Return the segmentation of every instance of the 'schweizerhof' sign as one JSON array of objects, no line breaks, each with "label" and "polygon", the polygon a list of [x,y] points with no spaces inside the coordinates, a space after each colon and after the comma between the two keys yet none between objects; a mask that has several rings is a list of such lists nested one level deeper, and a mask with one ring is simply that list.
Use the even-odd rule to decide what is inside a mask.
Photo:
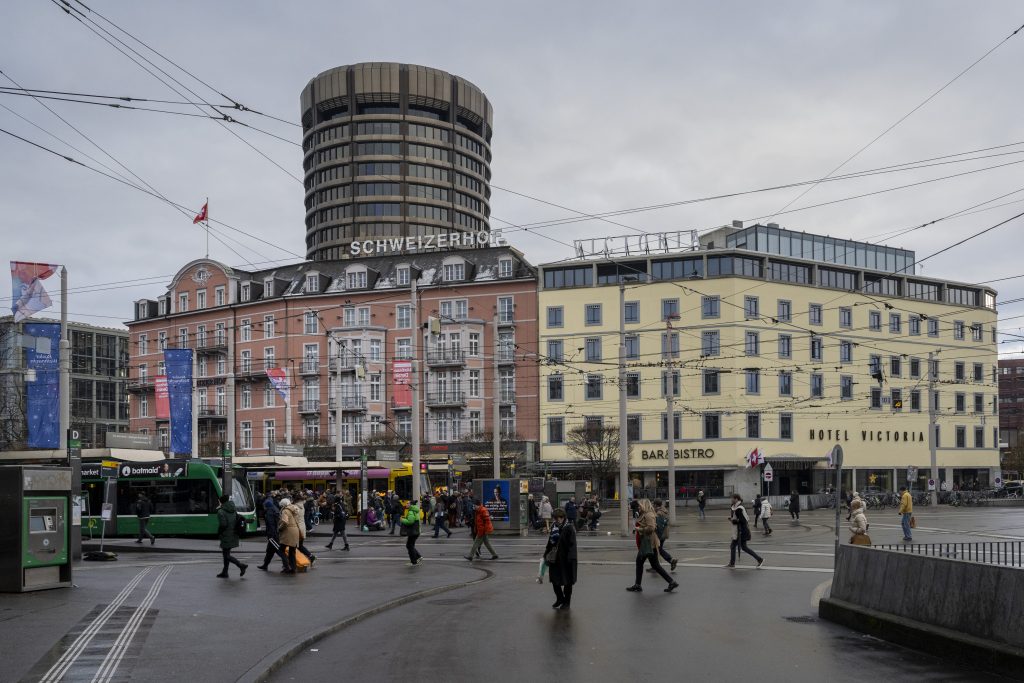
[{"label": "'schweizerhof' sign", "polygon": [[424,235],[372,240],[355,241],[350,244],[350,252],[352,256],[366,256],[384,253],[402,253],[449,249],[506,246],[507,242],[502,236],[501,231],[475,231],[473,232],[458,232],[436,235]]}]

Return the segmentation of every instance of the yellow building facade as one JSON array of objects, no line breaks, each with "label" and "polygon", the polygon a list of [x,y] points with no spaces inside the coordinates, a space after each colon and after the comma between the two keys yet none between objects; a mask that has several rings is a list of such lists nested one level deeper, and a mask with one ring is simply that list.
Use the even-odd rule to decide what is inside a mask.
[{"label": "yellow building facade", "polygon": [[[722,230],[703,239],[700,250],[564,262],[541,266],[539,295],[541,374],[541,459],[547,470],[586,472],[586,463],[569,444],[576,438],[598,439],[602,427],[619,426],[619,391],[626,393],[631,479],[655,495],[667,494],[667,429],[674,423],[677,488],[686,495],[702,488],[715,496],[756,493],[761,471],[747,467],[748,453],[759,448],[774,471],[771,494],[815,493],[833,482],[825,457],[836,443],[844,447],[844,489],[892,491],[907,481],[909,466],[914,490],[975,482],[987,486],[998,475],[998,405],[995,292],[988,288],[916,276],[912,252],[789,231],[770,225]],[[625,345],[625,380],[619,381],[619,341]],[[673,392],[674,421],[667,418],[666,391]],[[930,436],[935,439],[937,471],[931,472]]]}]

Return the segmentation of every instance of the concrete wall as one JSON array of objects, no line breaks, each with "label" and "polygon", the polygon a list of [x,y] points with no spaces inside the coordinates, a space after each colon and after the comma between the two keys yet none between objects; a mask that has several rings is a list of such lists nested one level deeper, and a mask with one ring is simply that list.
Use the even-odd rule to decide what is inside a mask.
[{"label": "concrete wall", "polygon": [[1019,613],[1024,600],[1024,570],[855,546],[842,545],[839,549],[830,598],[858,607],[937,627],[1012,648],[1024,648],[1024,620]]}]

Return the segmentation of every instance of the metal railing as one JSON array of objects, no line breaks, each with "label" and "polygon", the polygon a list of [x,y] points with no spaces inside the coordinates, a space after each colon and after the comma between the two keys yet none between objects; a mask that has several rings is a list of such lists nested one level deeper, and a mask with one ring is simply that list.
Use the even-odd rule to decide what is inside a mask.
[{"label": "metal railing", "polygon": [[466,399],[465,393],[460,391],[446,391],[448,392],[428,393],[426,397],[426,406],[442,406],[465,405]]},{"label": "metal railing", "polygon": [[305,358],[301,364],[300,369],[300,374],[319,374],[320,368],[320,363],[319,358]]},{"label": "metal railing", "polygon": [[426,361],[428,366],[455,365],[463,364],[465,361],[465,352],[459,348],[435,348],[428,351]]},{"label": "metal railing", "polygon": [[319,412],[321,404],[320,400],[316,399],[308,399],[306,400],[300,400],[299,405],[299,412],[304,413]]},{"label": "metal railing", "polygon": [[987,564],[1024,568],[1024,541],[994,541],[992,542],[955,543],[931,543],[877,544],[870,547],[875,549],[907,553],[940,558]]}]

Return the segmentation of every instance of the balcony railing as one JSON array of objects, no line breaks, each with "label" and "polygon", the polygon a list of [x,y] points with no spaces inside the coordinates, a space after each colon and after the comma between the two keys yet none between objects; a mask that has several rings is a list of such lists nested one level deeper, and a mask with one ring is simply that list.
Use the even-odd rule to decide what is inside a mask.
[{"label": "balcony railing", "polygon": [[308,399],[299,401],[299,413],[317,413],[320,411],[321,403],[320,399]]},{"label": "balcony railing", "polygon": [[514,390],[501,390],[499,394],[500,403],[505,404],[514,404],[516,400],[516,395]]},{"label": "balcony railing", "polygon": [[367,409],[365,396],[341,396],[341,411],[362,412]]},{"label": "balcony railing", "polygon": [[466,396],[465,392],[457,391],[440,392],[428,393],[426,397],[426,405],[429,407],[466,406]]},{"label": "balcony railing", "polygon": [[361,365],[364,360],[360,357],[351,355],[347,355],[340,358],[332,356],[329,360],[329,368],[331,372],[338,372],[340,367],[340,372],[351,372]]},{"label": "balcony railing", "polygon": [[227,413],[226,405],[217,405],[213,406],[199,407],[199,416],[205,418],[221,418],[226,417]]},{"label": "balcony railing", "polygon": [[500,348],[497,353],[497,360],[499,364],[510,364],[515,362],[515,354],[514,349],[510,349]]},{"label": "balcony railing", "polygon": [[227,345],[227,341],[225,336],[216,336],[212,338],[202,339],[198,339],[195,344],[195,350],[199,353],[204,353],[208,354],[215,353],[220,353],[226,351]]},{"label": "balcony railing", "polygon": [[465,362],[465,351],[459,348],[436,348],[428,351],[426,359],[426,365],[433,367],[463,365]]},{"label": "balcony railing", "polygon": [[127,386],[129,391],[142,391],[154,389],[154,377],[141,377],[139,378],[133,378],[128,380],[128,384]]},{"label": "balcony railing", "polygon": [[300,374],[305,375],[318,375],[320,371],[320,363],[319,358],[308,358],[303,360],[300,366]]}]

